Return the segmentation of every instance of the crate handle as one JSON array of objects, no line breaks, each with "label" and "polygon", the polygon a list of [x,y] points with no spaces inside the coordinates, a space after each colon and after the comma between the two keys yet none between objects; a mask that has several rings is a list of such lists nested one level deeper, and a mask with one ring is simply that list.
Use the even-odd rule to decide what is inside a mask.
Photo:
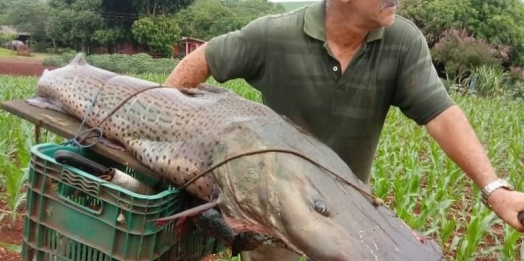
[{"label": "crate handle", "polygon": [[[100,215],[103,211],[105,205],[104,201],[95,198],[79,190],[74,190],[86,195],[80,196],[72,194],[66,196],[64,192],[67,189],[66,184],[60,182],[57,188],[57,194],[64,202],[68,203],[74,207],[87,214],[91,214]],[[95,210],[93,207],[96,205],[89,204],[93,201],[97,202]]]}]

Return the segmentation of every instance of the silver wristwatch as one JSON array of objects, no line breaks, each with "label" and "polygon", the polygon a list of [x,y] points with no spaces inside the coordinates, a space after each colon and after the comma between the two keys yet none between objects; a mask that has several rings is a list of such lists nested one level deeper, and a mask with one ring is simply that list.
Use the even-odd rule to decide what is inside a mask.
[{"label": "silver wristwatch", "polygon": [[487,200],[490,194],[494,191],[499,188],[504,188],[508,190],[512,191],[515,189],[504,179],[498,179],[496,180],[491,182],[482,189],[481,201],[488,207],[490,207]]}]

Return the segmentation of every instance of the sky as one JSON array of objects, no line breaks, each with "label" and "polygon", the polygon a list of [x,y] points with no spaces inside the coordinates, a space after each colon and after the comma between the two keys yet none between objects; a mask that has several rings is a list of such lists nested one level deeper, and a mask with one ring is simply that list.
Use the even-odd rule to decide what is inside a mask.
[{"label": "sky", "polygon": [[303,2],[316,1],[320,1],[318,0],[267,0],[270,2]]}]

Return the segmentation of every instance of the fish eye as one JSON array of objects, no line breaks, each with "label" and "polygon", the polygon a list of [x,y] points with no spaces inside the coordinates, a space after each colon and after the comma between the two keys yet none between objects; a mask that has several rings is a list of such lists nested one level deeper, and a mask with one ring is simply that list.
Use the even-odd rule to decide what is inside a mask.
[{"label": "fish eye", "polygon": [[326,215],[328,214],[328,210],[326,205],[323,201],[319,200],[315,200],[314,203],[315,210],[320,213],[324,215]]}]

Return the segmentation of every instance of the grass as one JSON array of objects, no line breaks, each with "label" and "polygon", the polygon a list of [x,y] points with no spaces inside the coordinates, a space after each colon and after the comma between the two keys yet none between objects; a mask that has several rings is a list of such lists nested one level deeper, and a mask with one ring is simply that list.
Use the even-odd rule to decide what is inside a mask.
[{"label": "grass", "polygon": [[19,59],[32,59],[41,61],[47,57],[53,55],[51,54],[34,52],[31,53],[32,56],[28,57],[24,56],[18,56],[16,55],[16,51],[14,51],[4,48],[0,48],[0,58]]},{"label": "grass", "polygon": [[[434,237],[442,247],[449,260],[519,260],[524,257],[524,249],[520,233],[506,225],[479,202],[479,190],[443,152],[422,127],[418,126],[408,119],[397,109],[393,108],[388,115],[377,153],[371,181],[378,196],[387,199],[386,203],[410,226],[426,235]],[[465,96],[453,95],[458,104],[462,107],[489,153],[493,164],[500,176],[505,177],[520,190],[524,190],[524,129],[522,125],[524,117],[524,102],[495,98],[477,98],[473,96]],[[29,157],[29,148],[34,143],[33,126],[1,110],[0,115],[0,132],[3,136],[0,145],[0,161],[3,166],[0,175],[0,187],[6,187],[9,206],[15,208],[24,195],[20,190],[25,178],[25,170]],[[31,97],[37,78],[29,77],[14,77],[0,76],[0,100],[10,100]],[[222,85],[249,99],[260,102],[260,94],[247,86],[245,82],[237,80]],[[145,74],[135,76],[161,83],[167,75]],[[60,137],[50,134],[43,137],[43,141],[59,141]],[[224,260],[239,260],[229,258],[224,254]],[[210,83],[218,84],[211,79]]]}]

